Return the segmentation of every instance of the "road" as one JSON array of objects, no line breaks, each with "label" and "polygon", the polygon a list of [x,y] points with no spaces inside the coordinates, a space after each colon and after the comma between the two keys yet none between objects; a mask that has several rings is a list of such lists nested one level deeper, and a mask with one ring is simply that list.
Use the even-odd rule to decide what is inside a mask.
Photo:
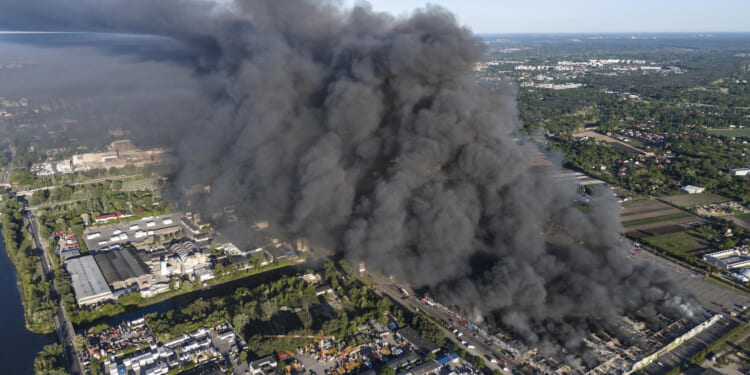
[{"label": "road", "polygon": [[501,352],[499,348],[488,345],[481,337],[475,336],[475,333],[467,327],[458,322],[454,322],[452,317],[446,312],[442,310],[422,303],[413,295],[403,299],[400,291],[401,287],[395,284],[392,280],[377,272],[368,271],[367,274],[370,280],[375,281],[372,286],[375,291],[388,296],[408,310],[413,312],[418,311],[423,311],[437,320],[445,322],[454,329],[458,330],[455,334],[441,325],[438,326],[445,332],[446,339],[453,341],[472,355],[477,355],[484,358],[486,366],[491,369],[497,369],[504,373],[510,374],[510,371],[503,371],[502,364],[489,362],[492,357],[502,359],[507,362],[507,367],[511,369],[520,367],[520,364],[512,358]]},{"label": "road", "polygon": [[[56,331],[58,340],[62,346],[68,369],[70,374],[83,374],[82,367],[80,361],[79,354],[73,345],[73,340],[75,333],[72,323],[67,316],[62,301],[60,301],[54,318]],[[39,225],[35,216],[28,211],[25,211],[24,219],[33,239],[35,248],[37,249],[40,255],[40,261],[44,275],[46,280],[51,281],[54,279],[54,271],[51,265],[51,261],[42,240],[39,235]]]},{"label": "road", "polygon": [[50,190],[58,187],[59,186],[74,186],[81,185],[90,184],[108,181],[122,180],[129,178],[138,177],[141,175],[117,175],[119,176],[104,177],[96,178],[69,184],[52,185],[43,187],[25,190],[21,190],[16,193],[19,195],[28,196],[30,197],[33,193],[37,191]]}]

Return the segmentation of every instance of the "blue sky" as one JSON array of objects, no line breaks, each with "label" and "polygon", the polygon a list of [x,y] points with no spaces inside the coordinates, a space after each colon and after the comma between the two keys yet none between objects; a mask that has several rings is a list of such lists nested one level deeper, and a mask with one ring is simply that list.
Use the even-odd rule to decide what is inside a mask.
[{"label": "blue sky", "polygon": [[440,5],[451,10],[458,16],[459,22],[470,27],[475,33],[541,33],[570,32],[574,33],[631,32],[750,32],[750,0],[563,0],[368,0],[374,9],[398,14],[407,14],[413,9],[429,3]]}]

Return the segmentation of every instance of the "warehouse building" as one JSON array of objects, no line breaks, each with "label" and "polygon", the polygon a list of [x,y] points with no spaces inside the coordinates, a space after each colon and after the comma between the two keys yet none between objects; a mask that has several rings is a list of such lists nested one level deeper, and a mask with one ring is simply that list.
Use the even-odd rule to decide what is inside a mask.
[{"label": "warehouse building", "polygon": [[140,288],[147,285],[151,282],[153,278],[148,267],[145,263],[136,253],[135,249],[130,247],[122,249],[96,254],[95,258],[108,284],[114,289],[123,289],[135,284]]},{"label": "warehouse building", "polygon": [[79,306],[85,306],[115,299],[103,274],[95,261],[93,256],[88,255],[67,260],[65,264],[66,269],[71,276],[72,284],[77,302]]}]

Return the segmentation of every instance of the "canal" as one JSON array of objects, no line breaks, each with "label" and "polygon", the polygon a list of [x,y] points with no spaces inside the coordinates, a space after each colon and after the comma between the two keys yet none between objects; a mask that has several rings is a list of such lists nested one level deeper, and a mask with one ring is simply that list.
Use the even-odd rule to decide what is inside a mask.
[{"label": "canal", "polygon": [[297,265],[290,265],[252,275],[239,279],[233,280],[204,289],[200,289],[195,291],[173,297],[170,299],[147,306],[134,311],[126,312],[108,320],[99,321],[81,326],[76,326],[76,331],[80,333],[84,332],[89,328],[98,324],[104,323],[110,326],[115,326],[121,323],[141,318],[150,313],[164,313],[171,310],[178,310],[190,304],[199,298],[206,299],[228,295],[240,288],[253,288],[265,283],[271,282],[285,276],[293,275],[304,270],[309,264],[304,263]]},{"label": "canal", "polygon": [[33,363],[36,355],[44,345],[55,342],[54,337],[34,334],[26,329],[22,303],[16,280],[16,269],[7,256],[2,235],[0,237],[0,284],[0,320],[4,324],[0,328],[0,362],[3,366],[2,373],[9,374],[33,374]]}]

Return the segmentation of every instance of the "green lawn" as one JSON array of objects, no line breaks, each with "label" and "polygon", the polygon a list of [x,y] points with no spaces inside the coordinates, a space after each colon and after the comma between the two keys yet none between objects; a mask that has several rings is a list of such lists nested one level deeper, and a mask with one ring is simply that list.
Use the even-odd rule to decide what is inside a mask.
[{"label": "green lawn", "polygon": [[746,137],[750,137],[750,128],[746,128],[741,129],[737,128],[733,129],[710,129],[706,131],[710,133],[718,135],[729,136]]},{"label": "green lawn", "polygon": [[631,220],[622,222],[623,226],[627,228],[636,226],[656,223],[660,222],[680,219],[692,216],[692,214],[685,212],[677,212],[671,214],[640,219]]},{"label": "green lawn", "polygon": [[647,242],[666,249],[672,252],[683,255],[695,255],[690,253],[693,250],[702,249],[706,247],[708,243],[698,231],[694,230],[689,230],[691,231],[678,232],[652,236],[647,238]]}]

